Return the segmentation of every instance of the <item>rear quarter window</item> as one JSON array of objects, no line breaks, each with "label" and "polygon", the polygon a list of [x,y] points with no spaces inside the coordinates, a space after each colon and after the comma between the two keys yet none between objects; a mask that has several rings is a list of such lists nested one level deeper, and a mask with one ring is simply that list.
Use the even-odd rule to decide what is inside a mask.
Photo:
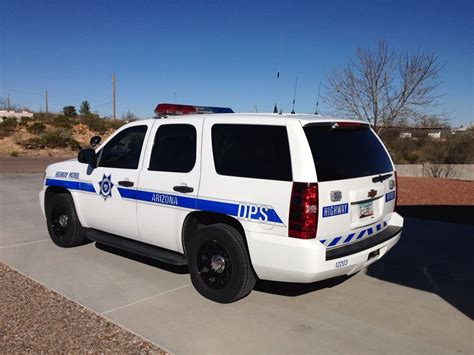
[{"label": "rear quarter window", "polygon": [[393,171],[393,167],[390,159],[385,149],[375,134],[368,125],[352,126],[347,127],[333,128],[333,124],[311,124],[304,127],[304,131],[311,149],[317,174],[318,180],[322,182],[355,178],[379,174]]},{"label": "rear quarter window", "polygon": [[275,180],[292,181],[291,162],[287,132],[285,126],[225,124],[215,124],[212,128],[212,140],[213,154],[216,171],[219,175]]}]

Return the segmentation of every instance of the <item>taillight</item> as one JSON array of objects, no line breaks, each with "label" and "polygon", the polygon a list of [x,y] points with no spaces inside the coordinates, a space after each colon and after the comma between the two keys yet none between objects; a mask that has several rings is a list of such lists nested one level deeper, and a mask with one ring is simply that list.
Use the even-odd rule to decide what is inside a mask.
[{"label": "taillight", "polygon": [[394,211],[397,208],[398,204],[398,190],[399,192],[398,185],[398,178],[396,170],[394,173],[395,177],[395,204]]},{"label": "taillight", "polygon": [[318,217],[318,187],[317,183],[306,183],[294,182],[293,184],[290,204],[289,225],[289,237],[304,239],[312,239],[316,237]]}]

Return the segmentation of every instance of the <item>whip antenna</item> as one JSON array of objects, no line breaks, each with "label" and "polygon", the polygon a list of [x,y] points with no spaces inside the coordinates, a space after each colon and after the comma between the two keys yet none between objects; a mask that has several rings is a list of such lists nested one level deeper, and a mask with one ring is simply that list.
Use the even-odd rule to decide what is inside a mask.
[{"label": "whip antenna", "polygon": [[315,115],[318,115],[319,101],[320,95],[321,81],[319,81],[319,85],[317,99],[316,106]]},{"label": "whip antenna", "polygon": [[281,59],[282,41],[282,33],[280,36],[279,52],[277,68],[276,83],[275,93],[275,97],[273,113],[278,113],[277,100],[278,102],[278,86],[280,74]]},{"label": "whip antenna", "polygon": [[292,109],[291,114],[295,114],[295,109],[294,111],[295,105],[296,91],[297,89],[298,77],[296,77],[294,92],[293,101],[292,103],[293,105]]}]

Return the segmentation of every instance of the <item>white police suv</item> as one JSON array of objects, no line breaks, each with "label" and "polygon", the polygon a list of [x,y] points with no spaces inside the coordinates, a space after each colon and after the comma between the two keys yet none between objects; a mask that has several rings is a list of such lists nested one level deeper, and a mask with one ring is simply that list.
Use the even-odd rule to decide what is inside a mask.
[{"label": "white police suv", "polygon": [[[258,279],[305,283],[355,273],[382,257],[400,238],[404,219],[394,211],[397,198],[396,171],[387,150],[369,125],[363,122],[311,115],[235,114],[230,109],[166,104],[159,104],[155,112],[162,118],[132,122],[122,127],[97,148],[82,150],[76,159],[51,165],[47,168],[40,200],[51,238],[60,247],[71,247],[93,241],[176,265],[188,265],[192,282],[199,293],[212,300],[223,303],[231,302],[248,295]],[[99,143],[100,138],[94,137],[90,143]],[[188,115],[170,116],[177,113]]]}]

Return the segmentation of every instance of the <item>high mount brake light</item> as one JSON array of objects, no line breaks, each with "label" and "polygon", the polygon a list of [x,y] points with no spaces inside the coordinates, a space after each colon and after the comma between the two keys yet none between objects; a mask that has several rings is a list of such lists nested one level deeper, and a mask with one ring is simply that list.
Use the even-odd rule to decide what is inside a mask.
[{"label": "high mount brake light", "polygon": [[158,104],[154,111],[157,116],[161,117],[169,115],[176,115],[199,114],[222,113],[235,113],[231,108],[217,107],[210,107],[189,105],[173,104],[166,103],[162,103]]},{"label": "high mount brake light", "polygon": [[294,182],[293,185],[290,203],[289,226],[289,237],[292,237],[302,239],[312,239],[316,238],[316,234],[318,221],[318,187],[317,183],[306,183]]},{"label": "high mount brake light", "polygon": [[359,127],[362,126],[362,123],[358,122],[335,122],[335,126],[336,125],[338,126],[334,128],[340,127],[343,128],[355,127]]}]

